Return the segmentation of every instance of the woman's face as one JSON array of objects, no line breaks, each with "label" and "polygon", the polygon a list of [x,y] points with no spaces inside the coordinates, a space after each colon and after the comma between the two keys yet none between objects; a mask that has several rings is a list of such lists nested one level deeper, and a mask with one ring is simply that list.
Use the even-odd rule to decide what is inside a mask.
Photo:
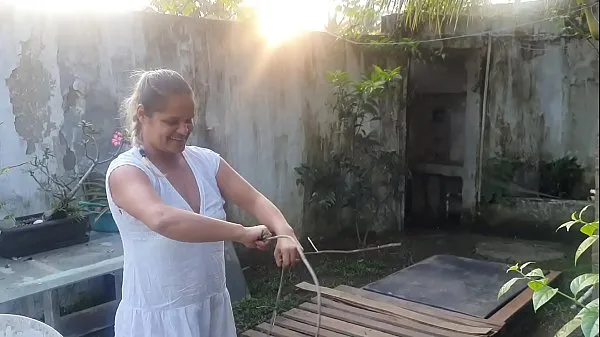
[{"label": "woman's face", "polygon": [[144,143],[162,152],[176,153],[180,153],[184,150],[188,138],[193,130],[193,121],[195,109],[193,98],[191,94],[174,94],[169,98],[166,110],[155,112],[150,118],[143,113],[143,107],[138,108],[138,117],[141,124],[142,138]]}]

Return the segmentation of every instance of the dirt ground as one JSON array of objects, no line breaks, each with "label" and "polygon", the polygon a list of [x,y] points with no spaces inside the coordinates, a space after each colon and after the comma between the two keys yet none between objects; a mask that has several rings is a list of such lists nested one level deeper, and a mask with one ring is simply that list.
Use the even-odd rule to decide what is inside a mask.
[{"label": "dirt ground", "polygon": [[[472,258],[493,260],[476,254],[475,247],[478,242],[493,239],[485,236],[457,232],[427,231],[429,232],[410,233],[401,237],[392,235],[372,238],[370,245],[377,245],[401,241],[403,246],[349,255],[315,255],[308,258],[315,271],[322,286],[333,287],[343,284],[360,287],[433,255],[446,254]],[[253,252],[240,256],[251,297],[233,306],[239,333],[269,319],[273,309],[281,272],[275,265],[271,253]],[[568,303],[555,299],[543,307],[534,315],[531,306],[515,321],[505,335],[512,336],[550,337],[574,314]],[[294,285],[302,281],[313,282],[304,266],[300,265],[284,274],[284,286],[278,312],[286,311],[308,299],[311,295],[297,290]],[[567,289],[572,276],[591,266],[589,261],[580,262],[577,269],[573,268],[572,258],[577,242],[572,246],[562,246],[566,255],[564,259],[543,262],[539,264],[540,268],[564,271],[557,284],[563,289]],[[338,238],[331,240],[314,242],[318,249],[340,249],[347,250],[356,248],[356,238]],[[307,252],[310,246],[307,242],[302,242]]]}]

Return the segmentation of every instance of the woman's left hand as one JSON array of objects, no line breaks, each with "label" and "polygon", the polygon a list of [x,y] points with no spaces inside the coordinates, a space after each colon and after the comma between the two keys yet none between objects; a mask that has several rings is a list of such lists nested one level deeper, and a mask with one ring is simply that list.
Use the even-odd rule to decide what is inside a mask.
[{"label": "woman's left hand", "polygon": [[274,251],[274,255],[277,266],[285,268],[293,266],[297,264],[300,260],[300,256],[297,248],[303,249],[297,245],[300,245],[295,235],[293,234],[287,234],[294,238],[294,241],[286,237],[278,238],[276,246]]}]

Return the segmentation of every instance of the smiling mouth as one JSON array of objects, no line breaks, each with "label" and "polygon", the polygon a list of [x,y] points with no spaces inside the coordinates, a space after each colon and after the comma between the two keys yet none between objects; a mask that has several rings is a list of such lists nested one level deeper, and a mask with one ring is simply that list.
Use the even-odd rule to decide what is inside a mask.
[{"label": "smiling mouth", "polygon": [[184,141],[185,139],[186,138],[171,137],[170,138],[171,140],[178,141]]}]

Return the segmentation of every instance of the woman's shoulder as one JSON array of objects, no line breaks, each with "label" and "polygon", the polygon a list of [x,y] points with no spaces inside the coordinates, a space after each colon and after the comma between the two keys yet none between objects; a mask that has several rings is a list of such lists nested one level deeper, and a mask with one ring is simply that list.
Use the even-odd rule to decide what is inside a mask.
[{"label": "woman's shoulder", "polygon": [[131,147],[131,148],[123,152],[118,155],[111,161],[110,166],[119,165],[119,164],[128,163],[137,163],[142,161],[142,157],[140,152],[138,148],[136,147]]},{"label": "woman's shoulder", "polygon": [[221,158],[220,154],[208,148],[197,146],[186,146],[185,151],[194,161],[196,163],[203,166],[207,166],[212,171],[217,172]]},{"label": "woman's shoulder", "polygon": [[211,149],[203,147],[197,146],[186,146],[185,151],[194,156],[203,158],[203,159],[211,157],[213,158],[216,157],[220,157],[220,155],[215,151]]},{"label": "woman's shoulder", "polygon": [[114,170],[121,166],[127,165],[136,167],[144,172],[148,175],[150,174],[149,170],[145,164],[142,156],[138,147],[133,147],[121,153],[111,161],[107,169],[107,176],[111,174]]}]

